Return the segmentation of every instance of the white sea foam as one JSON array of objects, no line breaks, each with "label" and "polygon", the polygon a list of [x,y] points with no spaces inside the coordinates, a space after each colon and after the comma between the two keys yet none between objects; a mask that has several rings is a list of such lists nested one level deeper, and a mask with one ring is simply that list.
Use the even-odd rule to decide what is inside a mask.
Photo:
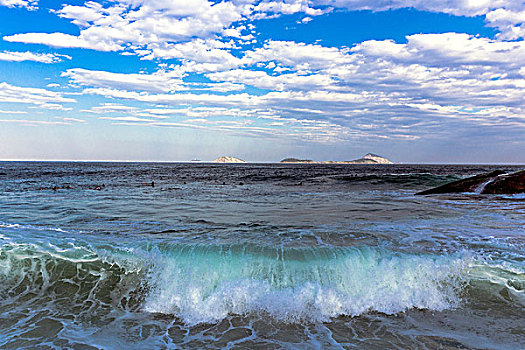
[{"label": "white sea foam", "polygon": [[14,223],[12,223],[0,222],[0,228],[17,229],[29,229],[39,231],[54,231],[63,233],[67,233],[69,231],[66,231],[60,228],[56,227],[39,226],[35,225],[25,225]]},{"label": "white sea foam", "polygon": [[158,261],[150,276],[150,282],[154,287],[146,298],[145,311],[175,314],[188,323],[212,322],[223,318],[230,313],[237,314],[261,313],[268,314],[281,321],[292,322],[303,320],[319,321],[342,315],[357,315],[370,311],[393,314],[413,308],[441,310],[453,307],[458,304],[459,299],[456,293],[461,287],[469,258],[446,256],[430,256],[399,254],[371,249],[344,251],[311,251],[306,254],[297,253],[272,257],[268,254],[234,253],[203,249],[198,251],[185,251]]},{"label": "white sea foam", "polygon": [[[118,288],[110,293],[115,300],[129,298],[128,291],[135,288],[141,292],[137,300],[143,300],[141,307],[145,311],[175,315],[188,324],[217,321],[231,314],[265,314],[283,322],[322,321],[341,315],[358,315],[372,311],[393,314],[416,308],[434,310],[442,310],[457,307],[460,302],[460,292],[472,278],[509,285],[513,293],[522,295],[521,280],[515,276],[523,270],[514,270],[509,266],[492,266],[486,261],[476,261],[467,253],[416,254],[369,247],[260,247],[252,245],[205,245],[162,243],[156,244],[142,244],[132,241],[111,247],[99,239],[98,243],[91,241],[87,235],[66,239],[60,235],[44,239],[25,231],[23,235],[16,231],[4,233],[0,266],[0,274],[7,283],[28,283],[26,291],[45,295],[47,286],[61,281],[88,288]],[[83,273],[91,274],[92,284],[83,283]],[[79,298],[86,292],[93,296],[99,294],[88,290],[79,290]],[[62,275],[68,271],[74,271],[74,276]]]}]

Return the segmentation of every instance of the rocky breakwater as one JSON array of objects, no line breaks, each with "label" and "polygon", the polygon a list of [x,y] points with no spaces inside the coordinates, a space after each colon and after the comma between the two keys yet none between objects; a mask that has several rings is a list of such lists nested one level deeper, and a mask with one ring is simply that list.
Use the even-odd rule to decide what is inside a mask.
[{"label": "rocky breakwater", "polygon": [[422,195],[469,192],[474,192],[482,194],[510,194],[525,193],[525,170],[509,174],[499,170],[498,170],[478,175],[450,183],[424,191],[416,193],[416,195]]}]

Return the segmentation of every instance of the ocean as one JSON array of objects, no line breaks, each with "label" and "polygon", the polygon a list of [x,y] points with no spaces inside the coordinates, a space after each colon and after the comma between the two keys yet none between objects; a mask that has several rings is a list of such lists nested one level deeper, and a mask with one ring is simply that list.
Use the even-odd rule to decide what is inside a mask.
[{"label": "ocean", "polygon": [[474,193],[414,196],[416,192],[479,173],[500,169],[510,173],[524,168],[516,166],[468,165],[375,165],[37,162],[0,162],[0,349],[164,349],[221,348],[244,349],[459,349],[525,349],[525,195],[482,195]]}]

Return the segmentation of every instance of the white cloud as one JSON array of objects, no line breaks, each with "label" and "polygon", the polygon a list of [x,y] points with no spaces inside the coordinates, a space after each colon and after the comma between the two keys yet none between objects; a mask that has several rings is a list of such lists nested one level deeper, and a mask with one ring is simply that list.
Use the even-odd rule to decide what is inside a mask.
[{"label": "white cloud", "polygon": [[32,88],[15,86],[4,82],[0,83],[0,101],[4,102],[23,103],[39,105],[43,105],[51,103],[62,103],[77,102],[73,99],[64,97],[60,93],[39,88]]},{"label": "white cloud", "polygon": [[102,37],[95,37],[85,38],[83,35],[77,36],[56,32],[58,33],[30,33],[16,34],[8,36],[4,36],[3,40],[11,42],[17,42],[33,44],[41,44],[59,48],[77,48],[90,49],[102,51],[118,51],[122,49],[122,46],[117,43]]},{"label": "white cloud", "polygon": [[32,61],[44,63],[54,63],[62,61],[63,58],[70,59],[72,57],[65,55],[61,55],[46,53],[48,54],[39,53],[35,53],[28,51],[24,52],[2,51],[0,54],[0,61],[10,61],[15,62],[28,61]]},{"label": "white cloud", "polygon": [[278,0],[274,1],[263,1],[256,6],[253,17],[258,18],[264,18],[271,14],[277,15],[282,14],[303,13],[310,16],[315,16],[330,11],[334,8],[352,11],[368,10],[375,11],[384,11],[405,8],[413,8],[417,10],[471,17],[478,16],[485,16],[487,24],[498,29],[501,33],[498,37],[504,40],[523,38],[525,34],[524,16],[525,10],[525,2],[512,0],[413,0],[409,1],[403,0],[392,0],[388,1],[378,0],[314,0],[310,1],[298,0]]},{"label": "white cloud", "polygon": [[277,41],[269,40],[262,47],[246,52],[242,62],[251,65],[260,62],[277,62],[283,66],[292,67],[296,70],[316,70],[325,68],[328,66],[339,65],[349,61],[350,57],[345,54],[347,50],[331,47],[326,47],[315,44],[310,44],[298,43],[291,41]]},{"label": "white cloud", "polygon": [[92,94],[104,96],[109,98],[113,98],[138,101],[150,103],[165,104],[172,106],[181,106],[197,104],[220,104],[229,105],[241,103],[248,103],[252,96],[246,93],[228,95],[226,97],[222,95],[204,93],[202,94],[185,93],[169,94],[165,93],[161,94],[156,94],[142,93],[135,91],[130,91],[106,88],[87,88],[83,90],[83,94]]},{"label": "white cloud", "polygon": [[[105,51],[116,51],[129,50],[147,58],[177,58],[192,51],[172,46],[197,39],[204,40],[204,48],[198,48],[194,42],[188,49],[194,48],[209,58],[225,58],[228,53],[222,48],[213,47],[213,40],[221,36],[251,41],[253,34],[241,34],[252,30],[250,26],[238,24],[254,19],[285,14],[304,13],[303,22],[334,9],[383,11],[411,7],[419,10],[445,13],[462,16],[485,16],[488,25],[498,28],[501,32],[499,39],[515,39],[524,36],[525,3],[516,0],[477,1],[455,0],[416,0],[408,2],[404,0],[383,1],[379,0],[308,0],[264,1],[221,1],[195,0],[182,2],[146,0],[117,0],[103,5],[90,0],[82,5],[65,5],[55,13],[59,16],[70,20],[81,28],[80,34],[76,36],[62,33],[28,33],[11,35],[3,39],[10,41],[45,44],[56,47],[84,48]],[[0,0],[7,4],[23,6],[34,2],[18,0]],[[227,57],[228,62],[234,61],[234,57]]]},{"label": "white cloud", "polygon": [[[200,123],[204,119],[214,118],[228,110],[230,118],[254,120],[268,118],[269,122],[259,130],[246,128],[243,132],[264,133],[263,129],[283,127],[295,123],[298,115],[302,116],[301,128],[268,134],[326,142],[364,138],[416,139],[423,136],[430,138],[439,136],[440,120],[449,120],[457,130],[474,126],[523,127],[525,91],[525,82],[522,65],[523,47],[521,42],[504,42],[454,33],[409,36],[406,44],[398,44],[392,41],[367,41],[349,50],[290,42],[267,42],[264,46],[245,53],[239,68],[204,74],[217,84],[240,84],[271,91],[262,95],[252,95],[247,93],[211,94],[197,94],[191,84],[183,84],[189,91],[182,93],[177,91],[145,93],[103,84],[84,89],[84,93],[150,104],[164,104],[170,112],[158,112],[167,117],[187,116],[187,123]],[[135,117],[152,118],[156,113],[142,110],[130,112]],[[238,128],[231,128],[225,124],[221,130],[240,132]],[[257,67],[261,65],[273,70],[271,74]],[[196,110],[196,106],[212,109],[207,111]],[[329,124],[330,136],[322,129]],[[284,73],[276,68],[280,66],[289,69]],[[170,122],[155,126],[170,126]],[[207,125],[217,125],[208,120]],[[252,115],[246,111],[258,111]]]},{"label": "white cloud", "polygon": [[42,103],[44,104],[40,104],[38,107],[34,106],[28,108],[43,108],[52,110],[71,111],[72,109],[72,107],[64,107],[63,105],[56,103]]},{"label": "white cloud", "polygon": [[[122,113],[117,114],[108,110],[106,104],[92,108],[101,111],[105,111],[99,119],[109,120],[119,125],[127,125],[159,127],[204,129],[245,136],[284,137],[306,141],[329,142],[337,141],[343,134],[348,135],[353,134],[349,129],[326,121],[300,119],[296,118],[282,118],[274,114],[270,109],[227,107],[197,107],[175,108],[149,108],[144,109],[132,108],[127,109],[122,104],[120,109]],[[149,119],[156,117],[171,119],[162,121]]]},{"label": "white cloud", "polygon": [[0,114],[27,114],[27,111],[20,111],[4,110],[0,110]]},{"label": "white cloud", "polygon": [[179,73],[173,71],[169,73],[161,70],[151,74],[133,74],[115,73],[103,71],[96,71],[77,68],[65,71],[62,76],[71,78],[71,83],[81,85],[126,90],[156,92],[171,92],[185,89],[182,85],[182,80]]},{"label": "white cloud", "polygon": [[227,93],[225,92],[241,91],[245,89],[245,85],[243,84],[230,82],[225,80],[224,82],[212,83],[186,83],[185,85],[188,89],[193,90],[204,90],[209,91]]},{"label": "white cloud", "polygon": [[95,2],[88,2],[81,6],[66,5],[56,12],[60,17],[69,19],[75,24],[83,28],[78,36],[59,33],[29,33],[10,36],[4,38],[11,41],[38,43],[59,47],[86,48],[103,51],[119,51],[125,49],[129,44],[132,49],[149,48],[149,45],[161,46],[165,43],[176,43],[197,37],[202,38],[211,38],[215,35],[229,29],[233,23],[242,19],[250,12],[250,4],[227,2],[216,3],[205,0],[195,0],[183,2],[163,1],[134,1],[127,1],[113,2],[111,6],[105,7]]},{"label": "white cloud", "polygon": [[205,72],[231,68],[239,66],[242,63],[240,59],[234,56],[226,50],[232,47],[232,43],[226,43],[216,40],[211,40],[196,39],[187,42],[174,44],[166,43],[150,45],[148,50],[144,50],[143,58],[148,59],[158,58],[167,59],[179,59],[183,61],[184,69],[188,71]]},{"label": "white cloud", "polygon": [[329,76],[319,74],[305,75],[301,75],[296,73],[284,74],[272,76],[263,71],[259,71],[238,69],[236,70],[206,74],[207,77],[214,81],[225,81],[239,83],[252,86],[263,89],[282,91],[290,89],[298,89],[302,90],[317,89],[325,89],[329,88],[336,89],[334,82]]},{"label": "white cloud", "polygon": [[104,103],[104,104],[97,106],[90,108],[92,109],[86,110],[82,110],[82,112],[88,112],[98,114],[112,113],[119,112],[134,112],[138,109],[136,107],[128,106],[116,103]]},{"label": "white cloud", "polygon": [[254,9],[255,14],[256,12],[255,18],[263,18],[268,16],[264,14],[286,14],[286,15],[298,13],[304,13],[311,16],[321,15],[327,11],[318,8],[310,7],[313,1],[305,0],[288,0],[286,1],[261,1]]},{"label": "white cloud", "polygon": [[59,16],[59,17],[72,19],[72,23],[73,23],[79,26],[86,27],[98,20],[103,19],[104,15],[104,10],[102,5],[93,1],[89,1],[84,4],[84,6],[64,5],[62,9],[56,12]]},{"label": "white cloud", "polygon": [[[155,113],[150,109],[141,109],[133,106],[129,106],[116,103],[105,103],[98,106],[95,106],[87,110],[81,110],[81,112],[85,112],[99,115],[103,115],[105,116],[98,119],[105,119],[124,118],[135,118],[137,119],[133,121],[139,121],[139,117],[143,121],[151,121],[151,119],[165,119],[170,117],[165,114],[174,114],[167,111]],[[132,121],[131,119],[126,120],[128,121]],[[144,119],[149,117],[150,119]],[[123,119],[117,119],[122,121]]]},{"label": "white cloud", "polygon": [[198,90],[207,90],[215,92],[227,92],[243,90],[246,87],[240,83],[226,81],[207,83],[209,82],[196,83],[198,82],[184,82],[182,77],[186,74],[176,67],[175,69],[160,69],[151,74],[139,73],[116,73],[104,71],[96,71],[79,68],[71,69],[63,72],[61,76],[70,78],[70,85],[75,86],[85,86],[105,88],[129,91],[162,93],[172,93],[177,91]]},{"label": "white cloud", "polygon": [[525,38],[525,5],[521,9],[511,10],[504,8],[498,8],[486,14],[486,20],[490,26],[498,28],[501,32],[498,36],[499,39],[506,40],[512,40],[521,38]]},{"label": "white cloud", "polygon": [[[519,38],[525,36],[525,4],[511,0],[481,1],[449,0],[411,1],[395,0],[386,2],[378,0],[319,0],[315,1],[299,0],[275,1],[227,1],[215,2],[204,0],[185,2],[142,0],[121,0],[104,4],[89,1],[81,5],[65,5],[55,13],[59,16],[70,20],[81,28],[79,36],[61,33],[23,33],[3,37],[6,41],[41,44],[57,47],[83,48],[104,51],[120,51],[124,54],[136,54],[147,60],[158,59],[176,59],[180,61],[181,69],[187,72],[210,73],[236,69],[259,62],[276,62],[275,72],[279,73],[292,66],[302,75],[336,65],[351,64],[343,50],[318,45],[271,41],[241,57],[231,54],[233,50],[253,39],[253,25],[247,23],[250,19],[304,12],[303,22],[334,9],[382,11],[410,7],[420,10],[467,16],[485,15],[487,24],[502,30],[498,40]],[[409,46],[386,41],[375,43],[371,41],[361,44],[359,48],[371,56],[378,49],[378,56],[382,54],[403,59],[402,55],[417,59],[409,50],[415,49],[426,59],[433,57],[437,63],[440,58],[454,60],[463,65],[461,54],[472,59],[469,49],[480,53],[477,59],[487,62],[512,49],[510,43],[501,41],[500,47],[490,46],[494,51],[482,52],[480,48],[488,47],[478,41],[490,39],[470,38],[465,34],[462,41],[456,37],[415,35],[409,38]],[[439,45],[448,45],[452,52],[445,53]]]},{"label": "white cloud", "polygon": [[[105,104],[85,110],[116,122],[146,124],[151,126],[188,127],[192,124],[236,132],[303,137],[313,140],[352,139],[356,137],[378,137],[412,139],[435,131],[442,119],[454,120],[455,125],[516,125],[516,120],[523,120],[525,93],[525,46],[523,41],[507,41],[524,35],[525,4],[514,1],[417,0],[413,1],[345,0],[236,1],[218,2],[199,0],[185,2],[137,0],[103,3],[88,2],[80,6],[66,5],[56,12],[60,17],[68,19],[81,28],[79,36],[60,33],[30,33],[7,36],[6,41],[38,43],[59,47],[74,47],[134,54],[145,60],[172,60],[153,73],[122,73],[73,68],[63,73],[72,87],[83,87],[83,94],[94,94],[117,100],[119,104]],[[495,40],[461,33],[419,34],[408,36],[405,44],[390,40],[366,41],[349,48],[270,40],[246,52],[244,40],[253,40],[255,26],[249,20],[284,14],[304,14],[303,22],[335,8],[380,11],[408,6],[421,10],[468,16],[485,15],[487,24],[503,31]],[[50,108],[61,101],[44,101],[39,104]],[[43,61],[54,59],[41,54],[31,54]],[[152,104],[163,104],[165,108],[144,108]],[[194,82],[194,75],[212,81]],[[237,124],[225,118],[246,122],[251,125]],[[185,121],[157,120],[184,117]]]},{"label": "white cloud", "polygon": [[85,123],[86,123],[86,121],[81,119],[68,117],[64,117],[66,118],[60,118],[66,122]]},{"label": "white cloud", "polygon": [[151,120],[146,118],[142,118],[133,116],[115,116],[117,117],[103,116],[105,117],[100,117],[97,119],[108,120],[122,121],[131,122],[151,122]]},{"label": "white cloud", "polygon": [[407,37],[408,44],[397,44],[392,41],[366,41],[354,47],[352,52],[360,52],[366,55],[407,62],[425,64],[435,66],[478,65],[488,65],[508,68],[521,66],[525,60],[525,42],[505,42],[497,41],[486,38],[480,38],[462,33],[444,33],[442,34],[415,34]]},{"label": "white cloud", "polygon": [[0,6],[4,6],[12,8],[13,7],[23,7],[29,10],[36,10],[37,8],[38,0],[0,0]]},{"label": "white cloud", "polygon": [[21,124],[29,126],[46,125],[67,125],[71,124],[66,121],[50,121],[40,120],[18,119],[0,119],[0,123],[10,123]]}]

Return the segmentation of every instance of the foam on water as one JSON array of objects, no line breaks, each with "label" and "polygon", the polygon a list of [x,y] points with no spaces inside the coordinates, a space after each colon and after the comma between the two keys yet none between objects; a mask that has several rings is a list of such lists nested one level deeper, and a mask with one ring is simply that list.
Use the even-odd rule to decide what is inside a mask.
[{"label": "foam on water", "polygon": [[357,315],[371,311],[393,314],[413,308],[441,310],[456,306],[459,301],[458,292],[464,285],[470,257],[458,254],[444,255],[422,255],[394,252],[384,249],[365,247],[356,248],[314,247],[291,248],[238,245],[193,245],[160,243],[108,249],[103,242],[96,245],[79,241],[62,241],[57,237],[45,243],[27,236],[22,243],[18,237],[3,237],[0,255],[0,278],[4,283],[0,290],[4,296],[17,299],[33,296],[38,299],[45,295],[61,299],[63,291],[75,290],[70,300],[81,308],[87,296],[98,305],[128,305],[132,295],[132,304],[147,312],[173,314],[188,324],[217,321],[231,314],[266,314],[282,322],[325,321],[340,315]]},{"label": "foam on water", "polygon": [[455,306],[459,301],[457,294],[462,285],[469,258],[454,256],[411,255],[364,247],[357,249],[326,248],[280,249],[276,248],[218,247],[195,246],[181,248],[169,255],[159,259],[149,277],[152,289],[146,300],[145,309],[152,312],[176,314],[188,323],[212,322],[231,314],[263,313],[285,322],[305,320],[321,321],[340,315],[357,315],[370,311],[375,311],[392,314],[413,308],[441,310]]}]

